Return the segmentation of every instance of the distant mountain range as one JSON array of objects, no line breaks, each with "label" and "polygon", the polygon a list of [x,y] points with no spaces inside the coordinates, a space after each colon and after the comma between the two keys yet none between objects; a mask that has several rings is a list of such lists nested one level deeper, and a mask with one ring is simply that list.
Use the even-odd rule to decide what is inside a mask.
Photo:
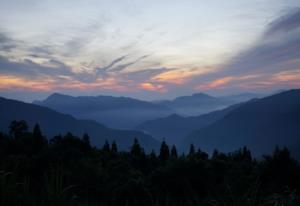
[{"label": "distant mountain range", "polygon": [[[14,120],[26,120],[31,129],[35,123],[39,123],[44,134],[49,138],[59,134],[63,134],[70,132],[81,137],[84,133],[88,133],[91,138],[91,143],[96,146],[102,146],[105,140],[111,142],[115,139],[120,149],[125,150],[129,149],[133,142],[134,138],[137,138],[142,146],[148,151],[152,149],[157,149],[159,146],[159,142],[154,139],[150,136],[138,131],[128,131],[111,129],[92,120],[79,120],[69,115],[60,113],[48,108],[32,104],[25,103],[18,101],[6,99],[0,97],[0,131],[7,132],[10,122]],[[59,98],[59,95],[55,95],[55,98]],[[61,99],[65,100],[65,96]],[[68,104],[64,107],[67,108]],[[87,107],[82,109],[88,109]]]},{"label": "distant mountain range", "polygon": [[266,95],[255,93],[241,93],[239,94],[231,95],[219,97],[220,98],[226,99],[231,101],[238,102],[244,102],[248,101],[252,99],[262,98],[262,97],[266,96]]},{"label": "distant mountain range", "polygon": [[246,145],[257,155],[269,153],[274,149],[276,145],[281,146],[286,146],[292,149],[294,153],[300,157],[299,147],[300,149],[300,89],[287,91],[277,94],[245,103],[234,109],[218,120],[209,125],[191,133],[184,141],[185,148],[187,148],[190,143],[194,143],[196,145],[206,151],[211,152],[216,148],[221,151],[228,152],[232,151],[242,146]]},{"label": "distant mountain range", "polygon": [[47,107],[62,113],[73,115],[74,117],[82,119],[89,119],[94,120],[107,126],[114,128],[125,129],[129,129],[134,127],[142,122],[147,120],[156,118],[166,116],[174,112],[167,107],[162,105],[158,105],[153,103],[126,97],[98,96],[94,97],[90,96],[83,96],[75,97],[56,93],[53,94],[43,101],[35,101],[34,104]]},{"label": "distant mountain range", "polygon": [[223,109],[231,105],[241,102],[247,101],[251,99],[260,97],[262,95],[251,93],[246,93],[235,95],[218,97],[214,97],[203,93],[197,93],[190,96],[184,96],[178,97],[173,100],[155,101],[156,104],[162,105],[170,108],[178,114],[185,116],[194,116],[208,113],[214,111],[218,110]]},{"label": "distant mountain range", "polygon": [[165,117],[175,113],[185,116],[193,116],[206,113],[227,107],[228,106],[255,97],[255,94],[249,95],[243,95],[227,97],[213,97],[206,94],[200,93],[189,96],[185,96],[179,97],[173,100],[169,100],[149,102],[126,97],[100,96],[82,96],[76,97],[55,93],[42,101],[35,101],[34,104],[47,107],[62,113],[69,114],[80,119],[91,119],[112,128],[125,129],[131,129],[145,121]]}]

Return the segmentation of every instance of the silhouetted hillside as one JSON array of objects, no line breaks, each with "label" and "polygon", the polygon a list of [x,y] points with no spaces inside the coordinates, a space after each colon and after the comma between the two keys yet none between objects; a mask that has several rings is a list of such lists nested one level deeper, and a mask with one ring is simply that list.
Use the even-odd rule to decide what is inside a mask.
[{"label": "silhouetted hillside", "polygon": [[177,145],[182,142],[183,138],[187,136],[191,132],[199,129],[209,125],[225,116],[228,113],[239,106],[241,104],[236,104],[225,109],[216,111],[198,116],[185,117],[174,114],[164,118],[160,118],[146,121],[135,128],[142,131],[143,131],[160,140],[166,140],[169,144],[173,144]]},{"label": "silhouetted hillside", "polygon": [[29,104],[13,100],[6,99],[4,98],[0,98],[0,130],[7,132],[9,124],[14,120],[26,120],[31,128],[35,123],[39,123],[41,127],[44,132],[49,138],[55,135],[71,132],[76,135],[81,136],[85,133],[89,134],[91,138],[91,143],[98,146],[103,144],[106,139],[111,142],[111,141],[115,140],[118,144],[121,149],[128,149],[132,143],[134,138],[138,138],[140,142],[148,151],[158,146],[158,142],[154,140],[151,136],[141,133],[143,132],[136,131],[116,130],[108,128],[94,121],[88,120],[78,120],[69,115],[62,114],[60,113],[44,107],[32,104]]},{"label": "silhouetted hillside", "polygon": [[208,126],[192,133],[185,140],[186,146],[191,142],[210,152],[216,148],[222,151],[231,151],[235,148],[245,145],[249,146],[254,153],[257,154],[268,153],[273,149],[275,145],[283,146],[287,146],[292,149],[299,148],[300,132],[300,90],[292,90],[260,99],[254,101],[250,101],[233,110],[223,118]]}]

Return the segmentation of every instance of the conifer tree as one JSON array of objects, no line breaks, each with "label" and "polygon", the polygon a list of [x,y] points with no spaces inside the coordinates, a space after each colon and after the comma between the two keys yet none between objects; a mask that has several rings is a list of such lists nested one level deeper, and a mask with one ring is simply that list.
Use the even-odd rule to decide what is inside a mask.
[{"label": "conifer tree", "polygon": [[34,149],[36,151],[40,150],[47,144],[47,140],[46,139],[42,134],[39,124],[35,124],[32,135],[33,139]]},{"label": "conifer tree", "polygon": [[15,139],[17,139],[21,137],[24,132],[27,132],[28,128],[28,127],[27,123],[23,120],[19,121],[12,121],[9,127],[10,129],[10,134],[13,135]]},{"label": "conifer tree", "polygon": [[113,153],[117,153],[118,152],[117,145],[115,141],[113,141],[111,146],[111,150]]},{"label": "conifer tree", "polygon": [[195,148],[193,144],[190,145],[189,156],[193,156],[195,153]]},{"label": "conifer tree", "polygon": [[159,157],[162,161],[164,161],[168,160],[169,156],[170,156],[169,149],[169,148],[165,141],[163,141],[161,145]]},{"label": "conifer tree", "polygon": [[144,150],[143,149],[140,145],[136,137],[134,140],[133,146],[131,148],[131,154],[135,156],[142,156],[144,154]]},{"label": "conifer tree", "polygon": [[212,159],[217,159],[219,155],[219,152],[216,148],[213,152],[212,157]]},{"label": "conifer tree", "polygon": [[176,158],[178,157],[177,152],[177,150],[174,144],[171,149],[171,157],[175,159]]},{"label": "conifer tree", "polygon": [[205,152],[201,151],[201,149],[198,149],[196,153],[197,158],[198,158],[202,160],[207,160],[208,158],[208,154]]},{"label": "conifer tree", "polygon": [[82,138],[85,148],[87,151],[91,149],[90,139],[89,135],[85,133],[83,136],[83,138]]},{"label": "conifer tree", "polygon": [[105,142],[105,143],[102,149],[104,152],[110,152],[110,145],[106,139]]},{"label": "conifer tree", "polygon": [[156,155],[156,154],[154,150],[152,150],[150,154],[150,158],[151,160],[155,160],[157,158]]},{"label": "conifer tree", "polygon": [[244,146],[242,152],[243,160],[246,161],[252,161],[252,157],[251,152],[246,146]]}]

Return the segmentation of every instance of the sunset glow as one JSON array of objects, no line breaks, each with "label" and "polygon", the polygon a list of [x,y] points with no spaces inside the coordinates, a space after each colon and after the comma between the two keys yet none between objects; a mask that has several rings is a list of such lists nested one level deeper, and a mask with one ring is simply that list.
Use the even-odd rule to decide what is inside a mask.
[{"label": "sunset glow", "polygon": [[[12,91],[31,94],[39,100],[41,92],[53,92],[89,94],[106,94],[131,96],[155,99],[162,98],[170,98],[181,95],[204,91],[221,94],[244,92],[248,87],[258,92],[265,92],[299,86],[300,44],[299,1],[293,0],[258,0],[243,2],[234,0],[211,2],[202,2],[194,0],[187,2],[177,0],[173,1],[98,1],[94,0],[65,2],[47,0],[43,1],[30,0],[26,1],[1,1],[0,17],[0,95]],[[152,92],[150,97],[147,92]]]}]

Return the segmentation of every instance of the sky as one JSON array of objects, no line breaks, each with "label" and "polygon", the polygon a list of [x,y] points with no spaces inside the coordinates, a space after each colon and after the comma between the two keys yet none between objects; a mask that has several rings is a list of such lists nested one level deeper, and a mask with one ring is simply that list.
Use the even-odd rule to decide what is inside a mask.
[{"label": "sky", "polygon": [[214,95],[224,95],[248,92],[264,93],[283,89],[300,88],[300,0],[213,0],[209,1],[193,0],[186,1],[178,0],[71,0],[0,0],[0,96],[16,99],[29,102],[38,99],[42,99],[55,92],[79,96],[86,95],[103,95],[126,96],[149,100],[173,98],[179,96],[202,92]]}]

